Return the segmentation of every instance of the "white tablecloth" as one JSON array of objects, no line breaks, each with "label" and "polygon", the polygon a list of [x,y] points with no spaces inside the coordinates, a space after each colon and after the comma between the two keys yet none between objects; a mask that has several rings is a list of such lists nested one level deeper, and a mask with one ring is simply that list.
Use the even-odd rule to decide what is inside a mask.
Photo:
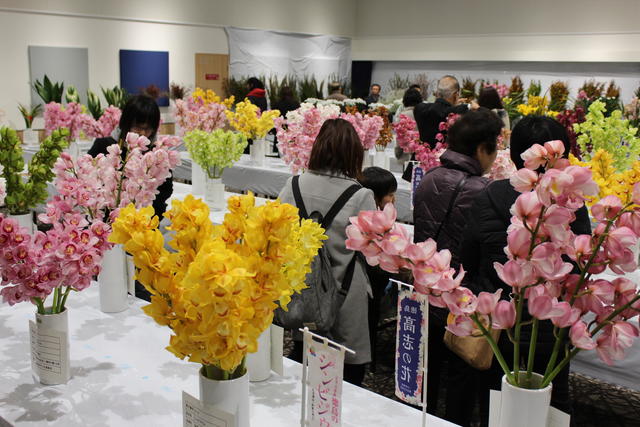
[{"label": "white tablecloth", "polygon": [[[248,155],[243,155],[241,159],[233,166],[224,170],[222,178],[223,183],[232,190],[251,191],[255,193],[276,198],[292,174],[289,167],[279,158],[266,158],[264,166],[257,166],[251,163]],[[400,173],[394,173],[398,184],[398,189],[396,193],[396,206],[398,213],[398,221],[412,223],[413,219],[410,196],[410,184],[402,179]],[[186,152],[183,152],[183,162],[174,172],[174,177],[183,180],[191,180],[191,160]]]},{"label": "white tablecloth", "polygon": [[[0,406],[0,418],[19,426],[178,426],[182,425],[182,411],[181,396],[183,390],[198,398],[198,365],[177,359],[163,348],[169,343],[169,329],[157,325],[140,310],[145,301],[131,297],[129,310],[121,313],[107,315],[99,310],[97,283],[88,289],[70,296],[68,304],[69,312],[71,368],[72,378],[66,385],[43,386],[32,377],[28,333],[28,321],[34,318],[34,307],[26,303],[10,307],[4,303],[0,305]],[[250,390],[252,427],[299,426],[301,390],[300,385],[301,366],[285,358],[285,375],[281,377],[274,376],[262,383],[252,383]],[[418,426],[421,419],[420,411],[350,384],[344,383],[343,418],[345,426]],[[429,415],[428,422],[429,426],[452,426],[448,423]]]}]

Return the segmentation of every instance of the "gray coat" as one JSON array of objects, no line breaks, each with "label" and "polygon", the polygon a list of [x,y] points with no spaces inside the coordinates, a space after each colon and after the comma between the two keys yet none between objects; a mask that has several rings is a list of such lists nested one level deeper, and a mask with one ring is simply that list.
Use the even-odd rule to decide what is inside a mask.
[{"label": "gray coat", "polygon": [[[355,351],[355,356],[346,352],[345,363],[354,364],[363,364],[371,361],[371,353],[368,326],[368,299],[371,294],[371,288],[364,264],[357,260],[351,286],[348,293],[329,338]],[[373,191],[363,188],[356,192],[338,214],[327,232],[329,239],[324,243],[328,250],[334,265],[333,271],[336,283],[341,284],[347,267],[355,252],[345,248],[346,228],[349,223],[349,217],[356,216],[360,211],[376,209]],[[305,172],[300,177],[299,183],[302,196],[308,214],[317,211],[324,215],[343,192],[357,181],[341,175],[331,175],[327,172]],[[281,202],[295,204],[290,177],[279,195]]]}]

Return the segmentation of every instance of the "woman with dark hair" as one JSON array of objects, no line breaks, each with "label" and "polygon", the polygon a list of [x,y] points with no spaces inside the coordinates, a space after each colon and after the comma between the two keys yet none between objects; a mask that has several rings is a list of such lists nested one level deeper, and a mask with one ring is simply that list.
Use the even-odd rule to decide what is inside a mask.
[{"label": "woman with dark hair", "polygon": [[252,77],[247,80],[247,85],[249,92],[247,95],[247,99],[253,104],[259,107],[261,111],[266,111],[268,108],[265,87],[261,80],[255,77]]},{"label": "woman with dark hair", "polygon": [[[470,208],[476,196],[490,181],[482,176],[489,171],[497,155],[497,140],[502,128],[502,121],[488,109],[481,108],[467,112],[448,131],[448,148],[440,158],[441,166],[428,171],[423,178],[415,194],[414,205],[415,242],[421,242],[430,238],[436,241],[438,250],[449,249],[452,255],[451,266],[457,269],[460,265],[461,245],[463,238],[463,230],[468,220]],[[458,366],[466,366],[465,362],[445,347],[443,340],[448,312],[444,309],[432,307],[429,311],[428,373],[427,406],[432,414],[436,412],[439,390],[439,378],[444,366],[444,361],[448,360],[446,408],[445,419],[458,423],[460,418],[471,411],[466,400],[466,391],[456,378]]]},{"label": "woman with dark hair", "polygon": [[[137,95],[130,98],[123,108],[122,114],[118,126],[109,137],[99,138],[95,139],[93,144],[87,153],[94,157],[100,154],[107,154],[107,149],[110,145],[121,143],[124,148],[122,155],[126,157],[126,144],[122,144],[126,135],[130,132],[145,136],[153,143],[157,135],[160,123],[160,111],[156,102],[151,98],[145,95]],[[165,182],[158,187],[159,192],[154,200],[153,205],[156,214],[161,220],[167,207],[166,201],[171,195],[173,190],[172,177],[169,177]]]},{"label": "woman with dark hair", "polygon": [[[508,260],[503,248],[507,246],[507,232],[511,216],[510,209],[520,194],[511,185],[508,179],[491,182],[477,197],[469,213],[462,248],[462,263],[466,271],[465,282],[476,293],[483,291],[494,293],[497,289],[503,288],[502,298],[507,300],[512,289],[500,280],[493,266],[495,262],[503,264]],[[513,128],[510,151],[511,159],[519,170],[525,166],[521,154],[535,144],[541,144],[553,140],[561,140],[565,147],[565,157],[568,156],[570,146],[566,128],[550,117],[536,116],[526,116]],[[493,367],[488,371],[481,372],[468,368],[476,373],[466,377],[476,377],[476,384],[467,383],[469,390],[476,389],[480,403],[482,425],[488,424],[489,389],[499,389],[503,373],[494,358]],[[550,321],[540,321],[534,366],[535,372],[542,372],[551,354],[554,341],[553,326]],[[568,390],[569,364],[554,380],[551,404],[562,411],[569,412],[571,408]],[[576,212],[576,218],[571,224],[572,231],[577,234],[589,234],[591,230],[587,209],[583,207]],[[499,342],[503,355],[510,361],[513,356],[513,346],[504,332]],[[528,355],[528,345],[530,341],[530,327],[523,327],[521,337],[522,343],[521,354]],[[473,400],[468,403],[473,408]]]},{"label": "woman with dark hair", "polygon": [[490,86],[486,86],[480,90],[479,96],[477,101],[479,106],[489,109],[493,111],[503,120],[505,129],[510,130],[510,125],[509,118],[508,114],[504,108],[503,104],[497,91],[494,87]]},{"label": "woman with dark hair", "polygon": [[[361,385],[365,372],[365,364],[371,361],[371,352],[368,327],[368,300],[371,295],[371,287],[365,271],[365,262],[353,251],[346,248],[346,229],[350,217],[357,216],[360,211],[376,209],[373,192],[361,186],[357,181],[361,174],[364,151],[356,131],[350,123],[342,119],[330,119],[324,122],[312,148],[308,170],[297,178],[290,178],[279,195],[281,202],[297,205],[295,196],[297,188],[306,212],[310,215],[317,212],[324,217],[339,198],[354,185],[358,187],[338,212],[330,226],[325,232],[329,238],[324,244],[328,251],[332,262],[333,275],[337,284],[348,289],[346,297],[333,327],[329,333],[329,338],[355,351],[355,355],[349,353],[345,354],[344,380],[357,385]],[[294,352],[289,356],[296,360],[301,360],[302,352],[302,336],[294,331]],[[342,281],[348,280],[348,276],[352,276],[350,284]]]}]

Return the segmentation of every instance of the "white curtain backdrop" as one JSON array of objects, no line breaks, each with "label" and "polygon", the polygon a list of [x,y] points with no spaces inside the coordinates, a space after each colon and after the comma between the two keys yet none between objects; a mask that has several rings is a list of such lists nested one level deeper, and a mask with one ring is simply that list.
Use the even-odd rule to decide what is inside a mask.
[{"label": "white curtain backdrop", "polygon": [[338,75],[341,80],[351,75],[351,38],[323,35],[317,35],[261,30],[245,29],[234,27],[225,27],[229,43],[230,75],[235,77],[250,76],[269,76],[274,75],[281,77],[292,75],[299,77],[314,75],[319,82],[325,80],[331,75]]}]

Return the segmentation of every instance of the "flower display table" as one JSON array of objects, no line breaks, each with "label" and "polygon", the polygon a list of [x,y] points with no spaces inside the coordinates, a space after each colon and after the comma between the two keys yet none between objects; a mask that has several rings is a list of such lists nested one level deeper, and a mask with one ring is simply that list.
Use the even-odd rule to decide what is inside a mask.
[{"label": "flower display table", "polygon": [[[243,155],[240,161],[225,170],[222,176],[223,183],[230,188],[235,190],[252,191],[257,194],[277,197],[280,191],[292,175],[289,167],[280,158],[267,158],[263,166],[257,166],[251,163],[248,155]],[[394,173],[398,184],[398,189],[396,193],[396,204],[398,212],[398,220],[402,222],[413,222],[413,214],[411,206],[411,198],[410,184],[401,178],[401,173]],[[182,164],[177,167],[173,177],[184,180],[191,180],[191,161],[187,153],[182,152]]]},{"label": "flower display table", "polygon": [[[169,329],[158,326],[140,310],[145,301],[130,298],[130,309],[123,313],[103,314],[99,309],[97,283],[68,301],[70,309],[69,324],[71,351],[71,380],[64,386],[43,386],[32,377],[29,356],[28,320],[33,317],[33,308],[28,303],[11,307],[0,303],[0,345],[3,350],[0,354],[0,423],[5,419],[10,425],[27,426],[83,426],[87,425],[114,426],[182,426],[182,390],[198,397],[198,365],[180,361],[164,349],[168,341]],[[281,377],[272,376],[270,380],[250,384],[252,426],[299,426],[301,390],[300,385],[301,366],[285,358],[285,375]],[[421,411],[352,385],[345,383],[343,394],[343,422],[345,426],[419,426],[421,418]],[[428,426],[452,426],[448,422],[429,416]]]}]

